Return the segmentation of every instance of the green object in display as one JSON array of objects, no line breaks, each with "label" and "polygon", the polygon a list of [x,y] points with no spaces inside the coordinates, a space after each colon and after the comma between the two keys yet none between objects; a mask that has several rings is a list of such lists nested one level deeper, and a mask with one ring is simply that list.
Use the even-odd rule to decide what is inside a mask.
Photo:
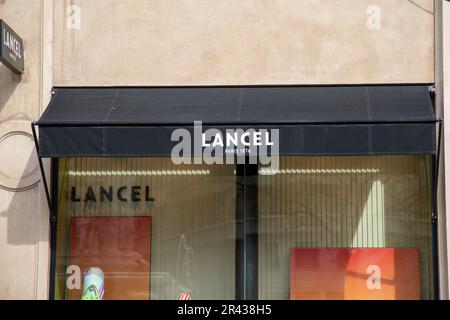
[{"label": "green object in display", "polygon": [[99,291],[95,286],[96,285],[90,285],[83,293],[82,300],[102,300]]}]

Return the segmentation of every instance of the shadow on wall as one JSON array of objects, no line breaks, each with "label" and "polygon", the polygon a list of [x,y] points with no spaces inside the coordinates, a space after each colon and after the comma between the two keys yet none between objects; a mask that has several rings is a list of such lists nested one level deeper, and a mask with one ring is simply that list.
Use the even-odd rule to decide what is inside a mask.
[{"label": "shadow on wall", "polygon": [[[40,199],[41,195],[40,184],[40,173],[36,154],[34,149],[28,147],[15,150],[19,152],[11,152],[11,158],[5,160],[6,169],[4,165],[0,166],[0,220],[6,219],[6,240],[8,245],[33,245],[43,241],[48,241],[48,234],[44,233],[40,231],[42,224],[48,221],[48,211],[46,205],[45,198]],[[18,164],[17,168],[11,168],[12,164]],[[16,169],[15,174],[11,169]],[[9,182],[9,186],[4,183]],[[43,207],[43,212],[39,209]],[[11,185],[12,181],[16,184]],[[1,142],[0,149],[2,149]]]},{"label": "shadow on wall", "polygon": [[[0,63],[0,89],[1,87],[0,94],[0,113],[4,107],[11,97],[17,86],[23,77],[14,73],[4,65]],[[3,119],[0,118],[0,120],[5,120]]]},{"label": "shadow on wall", "polygon": [[40,235],[41,215],[39,208],[40,200],[40,173],[29,119],[25,114],[9,109],[17,104],[10,99],[21,99],[20,93],[16,92],[18,85],[22,80],[22,76],[14,73],[4,65],[0,63],[0,163],[0,222],[6,218],[6,240],[8,245],[32,245],[44,240],[45,235]]}]

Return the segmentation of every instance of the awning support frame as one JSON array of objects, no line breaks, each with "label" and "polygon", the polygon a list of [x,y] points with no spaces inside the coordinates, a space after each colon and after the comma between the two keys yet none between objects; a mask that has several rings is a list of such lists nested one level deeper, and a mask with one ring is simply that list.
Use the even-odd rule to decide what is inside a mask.
[{"label": "awning support frame", "polygon": [[41,174],[45,192],[46,196],[47,203],[49,210],[49,216],[50,224],[51,226],[55,226],[56,222],[56,217],[54,214],[48,184],[44,169],[42,158],[40,155],[39,150],[39,145],[37,136],[36,131],[36,124],[34,120],[31,124],[32,132],[34,140],[35,147],[38,159]]},{"label": "awning support frame", "polygon": [[439,301],[440,297],[440,273],[441,271],[439,265],[439,229],[440,221],[439,223],[438,200],[439,175],[440,165],[440,160],[442,149],[441,147],[443,130],[443,120],[438,118],[437,143],[437,150],[436,155],[433,156],[432,161],[432,176],[431,178],[433,191],[432,196],[432,213],[431,217],[432,229],[432,245],[433,265],[433,269],[434,299]]}]

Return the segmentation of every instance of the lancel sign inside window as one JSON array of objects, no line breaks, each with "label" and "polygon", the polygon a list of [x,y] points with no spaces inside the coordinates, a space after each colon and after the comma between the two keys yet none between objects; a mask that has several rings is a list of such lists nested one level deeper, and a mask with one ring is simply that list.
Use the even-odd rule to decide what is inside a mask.
[{"label": "lancel sign inside window", "polygon": [[70,201],[74,203],[79,202],[83,202],[87,203],[92,202],[112,202],[116,201],[125,202],[145,202],[150,203],[154,202],[154,198],[151,195],[149,186],[142,187],[140,186],[120,186],[116,188],[112,186],[101,186],[95,188],[91,186],[86,187],[81,190],[74,186],[70,187]]},{"label": "lancel sign inside window", "polygon": [[15,33],[13,29],[6,24],[3,20],[0,20],[0,61],[4,64],[14,72],[18,74],[23,73],[24,69],[24,55],[23,40]]}]

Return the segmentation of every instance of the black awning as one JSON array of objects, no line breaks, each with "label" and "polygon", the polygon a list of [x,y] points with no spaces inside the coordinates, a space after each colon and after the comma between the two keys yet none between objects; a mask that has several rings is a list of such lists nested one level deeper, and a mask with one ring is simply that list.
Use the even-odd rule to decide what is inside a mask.
[{"label": "black awning", "polygon": [[213,127],[223,131],[227,129],[279,129],[280,155],[357,155],[380,154],[435,154],[436,119],[427,86],[409,86],[398,86],[246,87],[181,87],[159,88],[57,88],[47,109],[37,123],[39,130],[40,157],[100,156],[168,156],[176,142],[171,141],[171,133],[178,128],[185,128],[193,132],[194,121],[202,121],[204,130]]}]

